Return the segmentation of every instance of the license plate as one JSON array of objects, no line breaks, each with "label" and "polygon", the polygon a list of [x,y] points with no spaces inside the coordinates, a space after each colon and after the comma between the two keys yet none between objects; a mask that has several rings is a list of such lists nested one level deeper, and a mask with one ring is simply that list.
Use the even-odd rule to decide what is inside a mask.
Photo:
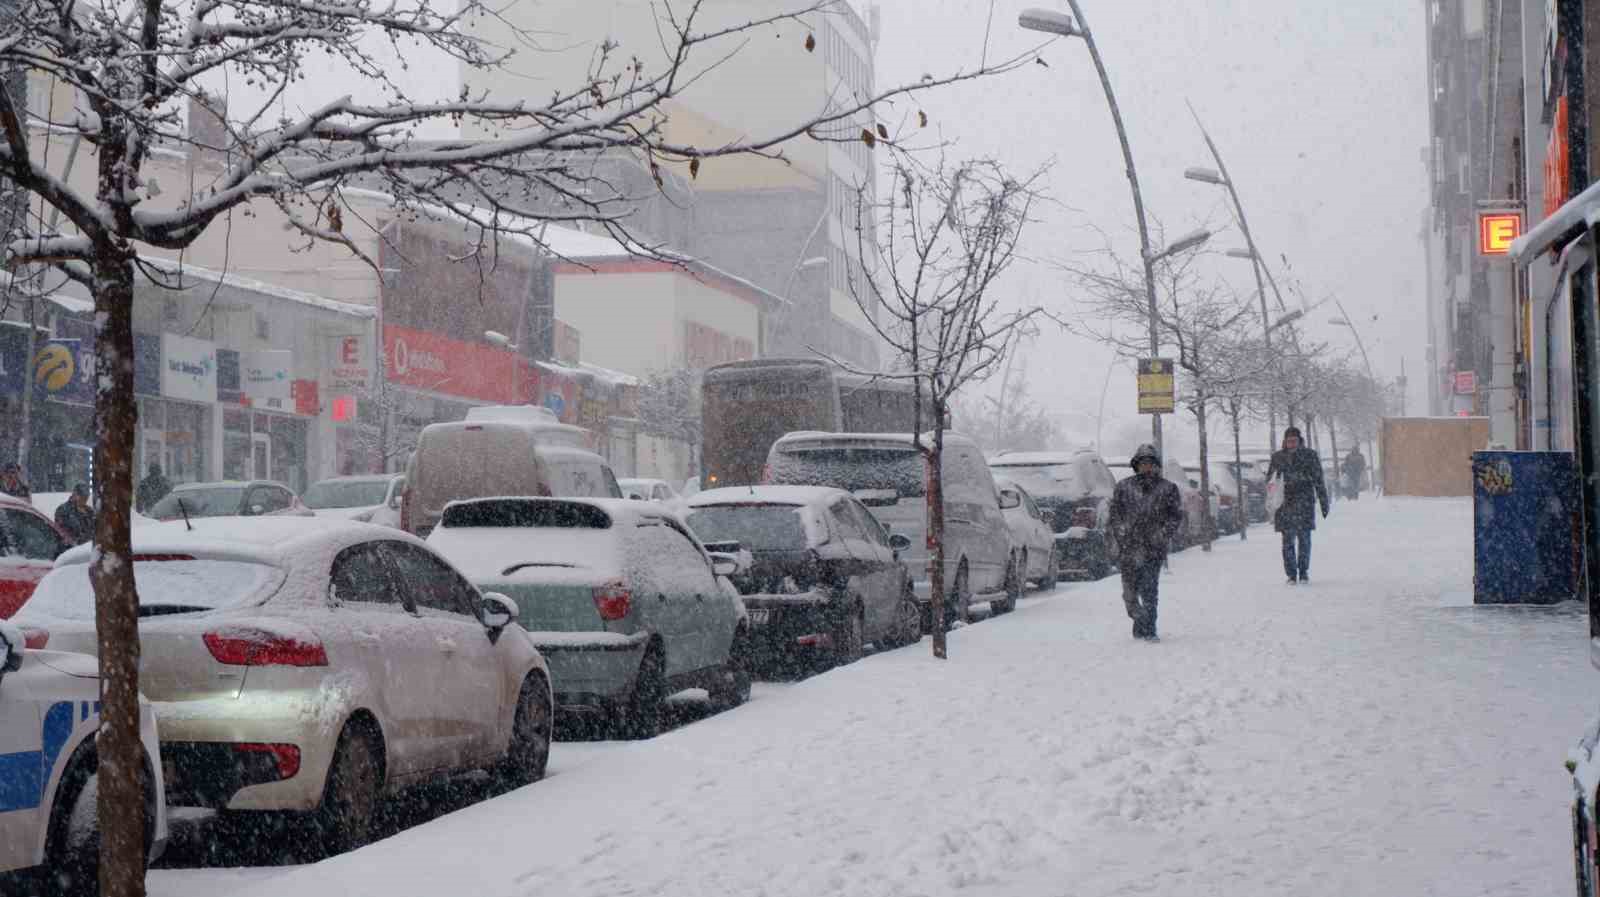
[{"label": "license plate", "polygon": [[754,609],[748,611],[750,621],[752,625],[766,625],[770,620],[771,613],[770,609]]}]

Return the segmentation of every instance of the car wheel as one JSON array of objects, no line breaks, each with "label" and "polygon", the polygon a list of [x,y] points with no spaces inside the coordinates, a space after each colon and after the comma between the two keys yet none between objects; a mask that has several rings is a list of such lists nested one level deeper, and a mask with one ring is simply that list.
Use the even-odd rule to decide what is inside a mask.
[{"label": "car wheel", "polygon": [[739,626],[735,631],[723,670],[718,674],[716,682],[709,692],[712,703],[719,710],[731,709],[749,701],[752,685],[752,640],[747,627]]},{"label": "car wheel", "polygon": [[508,751],[497,772],[497,778],[502,789],[507,791],[536,782],[543,778],[547,768],[553,734],[553,715],[548,687],[543,678],[536,674],[531,674],[524,680],[518,699]]},{"label": "car wheel", "polygon": [[898,646],[914,644],[920,641],[923,634],[923,612],[916,598],[914,590],[908,584],[897,607],[897,631],[894,642]]},{"label": "car wheel", "polygon": [[45,893],[60,895],[90,895],[98,893],[99,846],[97,819],[98,787],[98,759],[92,740],[80,746],[71,760],[59,786],[47,833],[45,875]]},{"label": "car wheel", "polygon": [[327,854],[336,855],[359,848],[369,841],[373,830],[381,784],[376,736],[364,725],[348,722],[339,738],[328,774],[321,806],[316,813],[316,827]]},{"label": "car wheel", "polygon": [[1039,591],[1052,591],[1056,586],[1059,575],[1059,557],[1057,548],[1052,545],[1046,570],[1039,580]]},{"label": "car wheel", "polygon": [[832,649],[830,658],[831,666],[837,667],[852,663],[862,657],[864,641],[864,627],[863,612],[859,601],[853,601],[844,618],[837,623],[831,637]]},{"label": "car wheel", "polygon": [[662,724],[662,711],[666,693],[664,666],[659,649],[651,648],[641,661],[632,694],[620,709],[620,718],[616,720],[616,729],[622,737],[630,739],[649,739],[659,734]]},{"label": "car wheel", "polygon": [[947,628],[956,621],[971,623],[971,593],[968,569],[964,560],[957,572],[954,587],[947,599],[945,615]]}]

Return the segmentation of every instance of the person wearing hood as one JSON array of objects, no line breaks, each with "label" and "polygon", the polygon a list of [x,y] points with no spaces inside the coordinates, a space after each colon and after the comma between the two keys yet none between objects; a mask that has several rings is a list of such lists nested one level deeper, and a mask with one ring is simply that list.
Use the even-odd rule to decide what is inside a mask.
[{"label": "person wearing hood", "polygon": [[1144,444],[1136,450],[1130,462],[1135,474],[1116,485],[1110,507],[1108,527],[1116,544],[1126,610],[1133,623],[1133,638],[1158,641],[1156,628],[1159,578],[1170,545],[1185,521],[1181,495],[1175,484],[1163,478],[1160,454],[1152,445]]},{"label": "person wearing hood", "polygon": [[1330,502],[1320,459],[1316,451],[1303,445],[1300,429],[1292,426],[1285,429],[1282,449],[1273,455],[1267,477],[1269,481],[1275,476],[1282,476],[1283,503],[1275,515],[1275,528],[1282,536],[1282,553],[1285,572],[1290,585],[1308,582],[1313,532],[1316,527],[1316,512],[1319,502],[1323,518],[1328,517]]},{"label": "person wearing hood", "polygon": [[159,463],[150,462],[146,478],[139,483],[135,494],[136,510],[140,513],[146,513],[172,490],[172,485],[165,477]]}]

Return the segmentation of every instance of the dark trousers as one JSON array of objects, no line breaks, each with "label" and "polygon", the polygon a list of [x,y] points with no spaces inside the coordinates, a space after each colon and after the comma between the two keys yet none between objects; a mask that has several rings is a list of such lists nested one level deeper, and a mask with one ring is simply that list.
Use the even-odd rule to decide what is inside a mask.
[{"label": "dark trousers", "polygon": [[1143,563],[1123,564],[1120,568],[1123,591],[1123,598],[1128,615],[1133,622],[1133,633],[1135,637],[1156,635],[1159,580],[1164,559],[1158,558]]},{"label": "dark trousers", "polygon": [[1290,578],[1304,578],[1308,575],[1312,548],[1312,530],[1286,530],[1282,532],[1282,554],[1286,576]]}]

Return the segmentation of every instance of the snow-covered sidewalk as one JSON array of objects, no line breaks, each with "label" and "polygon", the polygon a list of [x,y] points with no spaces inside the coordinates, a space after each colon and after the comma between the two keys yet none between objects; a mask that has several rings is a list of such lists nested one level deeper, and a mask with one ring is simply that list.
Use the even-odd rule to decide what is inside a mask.
[{"label": "snow-covered sidewalk", "polygon": [[1339,506],[1318,532],[1310,587],[1284,586],[1275,534],[1258,526],[1247,541],[1179,554],[1162,582],[1161,645],[1133,642],[1115,581],[1063,585],[1006,616],[953,633],[949,662],[931,660],[927,641],[789,687],[762,690],[751,704],[641,744],[558,746],[549,780],[420,826],[346,856],[294,870],[152,872],[154,897],[223,892],[269,897],[732,895],[1105,895],[1143,892],[1194,895],[1548,895],[1569,891],[1572,871],[1563,755],[1595,708],[1599,676],[1588,667],[1586,618],[1579,608],[1472,608],[1471,503],[1372,498]]}]

